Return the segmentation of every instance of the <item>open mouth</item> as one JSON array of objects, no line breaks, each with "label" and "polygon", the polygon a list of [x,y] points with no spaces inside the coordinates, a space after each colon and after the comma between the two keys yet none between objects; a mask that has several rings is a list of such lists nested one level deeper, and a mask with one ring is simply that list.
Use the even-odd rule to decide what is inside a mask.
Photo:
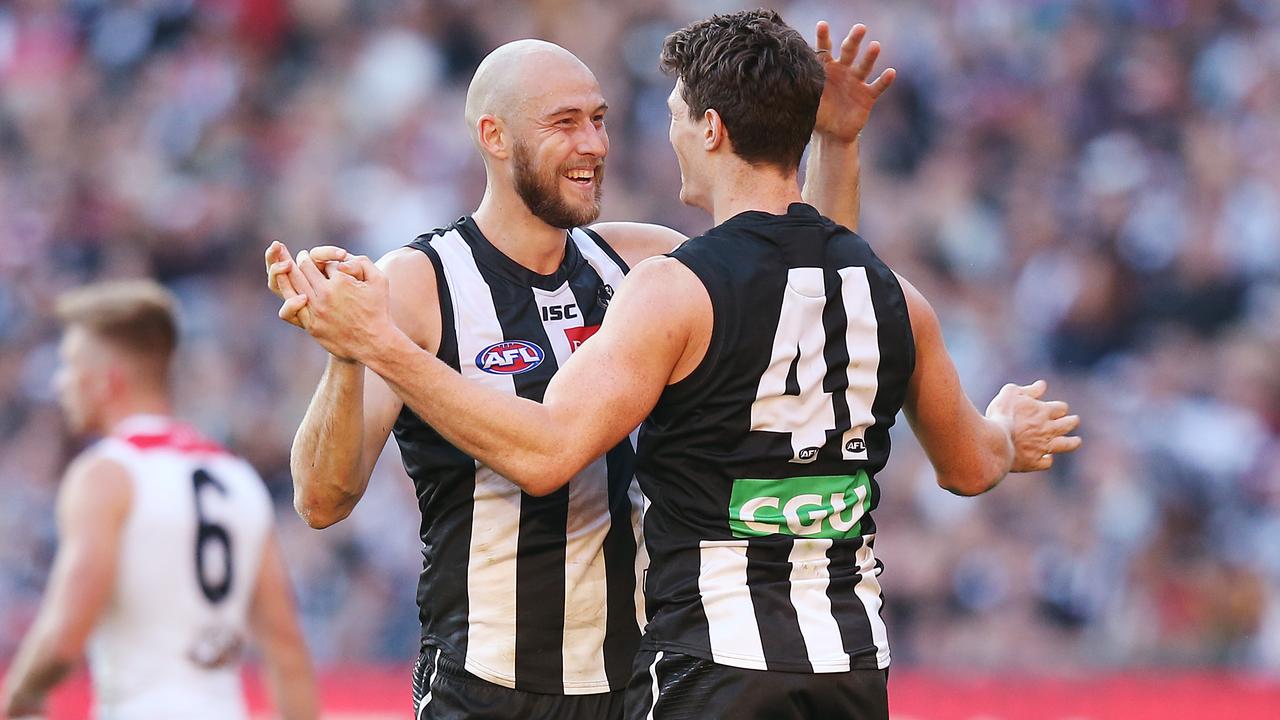
[{"label": "open mouth", "polygon": [[596,176],[596,172],[594,168],[577,168],[564,173],[563,176],[570,181],[583,186],[591,185],[594,181]]}]

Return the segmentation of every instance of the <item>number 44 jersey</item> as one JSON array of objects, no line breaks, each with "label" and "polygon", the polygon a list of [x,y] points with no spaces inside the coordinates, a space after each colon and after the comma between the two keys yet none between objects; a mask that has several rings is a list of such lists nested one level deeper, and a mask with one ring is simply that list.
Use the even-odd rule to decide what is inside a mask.
[{"label": "number 44 jersey", "polygon": [[94,449],[124,465],[132,480],[132,499],[121,537],[114,592],[89,642],[88,654],[98,717],[247,718],[240,681],[240,651],[246,635],[247,616],[266,540],[272,529],[272,504],[260,477],[246,461],[230,454],[186,425],[161,416],[133,416],[124,421]]},{"label": "number 44 jersey", "polygon": [[903,292],[894,274],[856,234],[818,214],[812,207],[797,202],[782,216],[754,211],[740,213],[671,253],[699,277],[710,297],[715,319],[706,358],[687,378],[666,388],[640,435],[637,475],[648,500],[644,528],[651,560],[645,590],[652,615],[643,644],[647,649],[679,652],[742,668],[817,673],[888,667],[889,649],[880,610],[883,600],[878,579],[882,566],[872,553],[876,529],[871,515],[879,496],[875,477],[890,456],[890,431],[914,367],[914,343]]}]

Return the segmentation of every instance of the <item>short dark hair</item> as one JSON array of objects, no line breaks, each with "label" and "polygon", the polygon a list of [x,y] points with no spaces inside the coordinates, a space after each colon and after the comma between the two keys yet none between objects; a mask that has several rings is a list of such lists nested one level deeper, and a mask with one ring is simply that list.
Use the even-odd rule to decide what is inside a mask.
[{"label": "short dark hair", "polygon": [[787,171],[796,168],[813,131],[825,78],[823,65],[805,39],[775,12],[763,9],[716,16],[691,24],[669,35],[664,42],[659,63],[664,73],[678,77],[683,83],[682,97],[694,119],[701,117],[707,109],[716,109],[728,129],[735,153],[747,162],[776,165]]},{"label": "short dark hair", "polygon": [[79,325],[106,341],[136,356],[165,364],[169,362],[177,343],[176,301],[171,293],[158,283],[148,280],[131,280],[99,283],[71,290],[58,298],[56,305],[56,316],[66,326]]}]

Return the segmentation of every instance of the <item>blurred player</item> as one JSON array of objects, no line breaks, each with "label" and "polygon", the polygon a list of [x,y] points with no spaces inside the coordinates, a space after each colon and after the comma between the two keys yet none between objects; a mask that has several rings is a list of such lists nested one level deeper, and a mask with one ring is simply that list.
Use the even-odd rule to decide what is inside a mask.
[{"label": "blurred player", "polygon": [[[625,434],[604,447],[563,487],[545,497],[529,496],[494,469],[459,450],[404,404],[398,392],[343,351],[333,354],[292,448],[296,507],[312,526],[323,527],[345,518],[362,495],[389,433],[394,432],[419,499],[424,560],[418,593],[424,642],[413,682],[418,717],[618,718],[645,616],[638,576],[647,562],[639,528],[643,499],[634,478],[634,448]],[[425,236],[379,261],[390,280],[392,313],[417,348],[437,356],[458,373],[508,395],[540,401],[552,376],[599,327],[612,294],[630,267],[685,240],[669,228],[633,223],[590,224],[597,219],[609,141],[604,122],[607,107],[594,75],[571,53],[547,42],[521,41],[498,48],[481,63],[467,92],[466,115],[487,172],[487,190],[475,214]],[[805,196],[852,224],[857,212],[857,137],[877,96],[892,82],[892,71],[868,83],[878,46],[873,43],[857,66],[852,63],[865,28],[856,25],[841,47],[843,64],[832,63]],[[290,300],[281,315],[308,325],[307,291],[325,278],[317,266],[344,256],[330,247],[291,262],[283,246],[273,243],[266,256],[271,288]],[[819,46],[831,53],[826,23],[819,27]]]},{"label": "blurred player", "polygon": [[20,647],[4,684],[4,712],[13,717],[40,714],[48,691],[74,667],[87,648],[97,718],[120,720],[173,718],[223,720],[248,717],[240,679],[241,651],[249,634],[261,646],[277,706],[285,719],[310,720],[318,715],[312,667],[302,639],[280,552],[273,534],[271,501],[254,469],[171,416],[169,373],[177,337],[172,297],[155,283],[136,281],[89,286],[61,297],[56,311],[65,325],[55,386],[70,426],[75,433],[106,436],[73,460],[60,487],[57,508],[59,544],[49,583],[37,619]]},{"label": "blurred player", "polygon": [[626,696],[628,718],[887,718],[888,644],[881,616],[880,562],[874,556],[877,475],[889,458],[889,428],[904,409],[944,488],[967,495],[985,492],[1010,473],[1048,468],[1055,454],[1079,447],[1066,403],[1041,401],[1045,384],[1004,387],[981,416],[964,395],[928,301],[881,262],[862,239],[803,202],[797,183],[798,163],[817,113],[823,84],[820,60],[775,13],[753,10],[695,23],[666,39],[662,67],[678,79],[670,97],[671,139],[682,173],[681,199],[713,214],[717,226],[669,254],[640,264],[614,297],[604,325],[551,380],[542,403],[530,402],[461,377],[399,330],[387,305],[387,279],[368,259],[356,258],[311,286],[309,331],[336,354],[357,360],[385,379],[412,410],[455,445],[538,497],[554,492],[648,416],[641,432],[637,472],[646,497],[645,538],[651,560],[645,586],[651,616]]}]

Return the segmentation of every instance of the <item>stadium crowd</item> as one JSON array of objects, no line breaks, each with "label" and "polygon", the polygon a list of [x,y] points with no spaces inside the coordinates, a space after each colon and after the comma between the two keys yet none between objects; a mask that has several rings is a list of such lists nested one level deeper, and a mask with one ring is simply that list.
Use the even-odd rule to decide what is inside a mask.
[{"label": "stadium crowd", "polygon": [[[879,543],[894,660],[902,665],[1045,670],[1143,665],[1228,666],[1280,671],[1280,5],[1266,0],[910,0],[892,3],[798,1],[775,6],[806,35],[824,17],[838,30],[865,21],[899,75],[863,134],[862,236],[935,303],[970,397],[989,399],[1007,377],[1025,383],[1042,376],[1084,419],[1085,447],[1044,474],[1012,477],[988,496],[958,499],[939,489],[906,431],[880,481]],[[692,19],[742,6],[721,0],[396,2],[365,0],[17,0],[0,6],[0,660],[8,658],[34,612],[54,548],[53,499],[58,478],[72,450],[48,385],[57,353],[51,301],[61,290],[96,278],[152,275],[179,293],[186,321],[179,377],[180,413],[255,463],[277,499],[282,539],[313,651],[320,661],[410,661],[419,633],[412,596],[420,563],[415,497],[391,446],[353,517],[318,534],[293,516],[288,461],[289,445],[323,364],[322,350],[275,317],[277,303],[265,287],[261,252],[272,238],[296,248],[330,242],[376,256],[472,209],[483,191],[483,172],[461,117],[470,72],[489,48],[531,35],[565,44],[597,72],[609,102],[610,155],[603,219],[654,219],[695,235],[711,220],[677,202],[678,171],[667,141],[666,80],[655,61],[662,36]]]}]

